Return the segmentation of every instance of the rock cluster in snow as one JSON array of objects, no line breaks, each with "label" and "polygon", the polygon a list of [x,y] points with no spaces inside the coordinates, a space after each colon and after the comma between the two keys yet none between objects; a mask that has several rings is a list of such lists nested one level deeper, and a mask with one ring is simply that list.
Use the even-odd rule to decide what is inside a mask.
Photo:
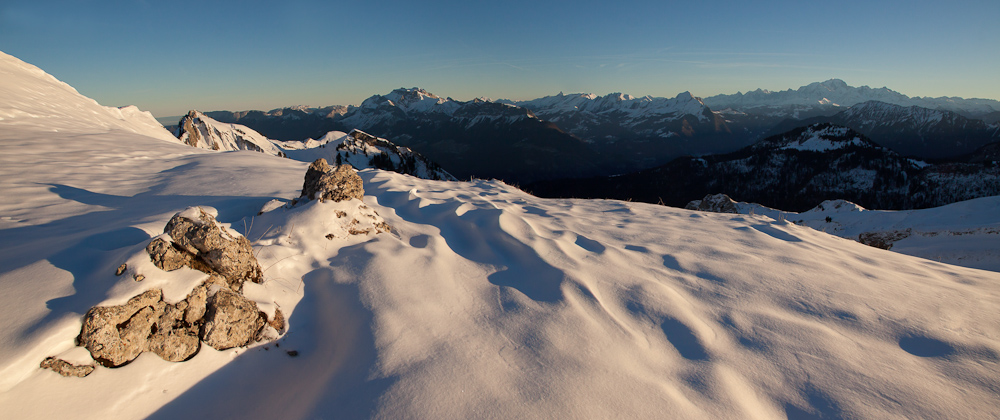
[{"label": "rock cluster in snow", "polygon": [[[263,282],[262,272],[247,238],[229,232],[203,209],[195,207],[175,214],[163,229],[166,234],[153,240],[146,249],[154,265],[168,272],[187,266],[210,274],[209,278],[194,288],[185,299],[175,303],[165,302],[161,289],[149,289],[131,298],[123,305],[93,307],[85,314],[81,331],[77,339],[79,345],[86,348],[97,362],[106,367],[119,367],[129,363],[145,351],[153,352],[165,360],[176,362],[187,360],[197,354],[202,343],[218,350],[244,346],[269,336],[264,327],[271,327],[279,333],[285,329],[283,315],[276,309],[273,321],[252,301],[241,295],[243,281]],[[51,357],[42,363],[42,367],[51,369],[65,376],[85,376],[93,370],[93,366],[77,366]]]},{"label": "rock cluster in snow", "polygon": [[735,201],[725,194],[710,194],[705,196],[702,200],[694,200],[688,203],[685,207],[685,209],[722,213],[739,213],[737,206]]}]

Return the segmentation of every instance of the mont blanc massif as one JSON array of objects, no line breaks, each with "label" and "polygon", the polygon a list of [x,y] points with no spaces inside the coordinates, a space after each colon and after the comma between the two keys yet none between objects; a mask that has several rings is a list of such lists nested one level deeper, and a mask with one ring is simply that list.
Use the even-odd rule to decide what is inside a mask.
[{"label": "mont blanc massif", "polygon": [[667,98],[562,93],[527,101],[480,98],[461,102],[413,87],[370,97],[358,106],[293,107],[264,111],[193,111],[163,124],[135,107],[105,107],[33,65],[0,52],[0,404],[5,418],[178,418],[667,418],[710,419],[999,418],[1000,410],[1000,101],[981,99],[910,97],[887,88],[852,87],[837,78],[783,91],[762,90],[700,98],[686,92]]}]

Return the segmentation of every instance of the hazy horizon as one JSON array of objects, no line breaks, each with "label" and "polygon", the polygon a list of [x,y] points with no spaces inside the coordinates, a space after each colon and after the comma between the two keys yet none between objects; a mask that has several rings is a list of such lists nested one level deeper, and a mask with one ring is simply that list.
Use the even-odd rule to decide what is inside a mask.
[{"label": "hazy horizon", "polygon": [[302,1],[278,5],[262,2],[83,3],[46,1],[10,1],[0,7],[0,43],[3,51],[39,67],[107,106],[135,105],[160,117],[185,114],[188,110],[265,110],[296,105],[324,106],[357,104],[373,94],[384,94],[396,88],[417,86],[441,96],[464,100],[480,97],[527,100],[563,92],[605,94],[619,91],[636,96],[673,97],[684,90],[701,97],[763,89],[781,91],[838,77],[852,86],[886,87],[909,96],[1000,99],[1000,56],[992,54],[1000,29],[990,19],[1000,14],[1000,2],[968,0],[949,2],[848,1],[828,4],[776,1],[730,5],[722,2],[679,3],[643,1],[609,4],[514,2],[487,4],[447,1],[422,4],[395,1],[363,4]]}]

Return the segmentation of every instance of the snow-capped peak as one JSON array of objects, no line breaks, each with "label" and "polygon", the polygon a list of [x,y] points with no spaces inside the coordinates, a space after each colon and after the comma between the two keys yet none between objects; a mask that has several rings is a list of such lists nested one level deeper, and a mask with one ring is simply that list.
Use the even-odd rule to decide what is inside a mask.
[{"label": "snow-capped peak", "polygon": [[649,96],[637,97],[627,94],[615,92],[601,97],[594,94],[573,94],[565,95],[561,91],[559,95],[545,97],[529,101],[515,102],[516,105],[527,108],[540,115],[547,115],[550,120],[560,114],[580,112],[593,114],[612,113],[627,113],[629,118],[649,117],[655,115],[662,115],[666,117],[679,118],[685,115],[694,115],[700,120],[708,118],[705,111],[706,107],[699,98],[695,97],[688,92],[683,92],[672,98],[656,98]]},{"label": "snow-capped peak", "polygon": [[840,79],[833,78],[817,84],[824,87],[832,91],[838,90],[849,89],[850,87],[846,82]]},{"label": "snow-capped peak", "polygon": [[402,88],[396,89],[386,95],[375,95],[367,99],[361,104],[360,108],[365,109],[376,109],[383,106],[393,107],[406,113],[413,112],[441,112],[450,114],[459,106],[457,102],[448,98],[442,98],[423,89],[415,87],[410,89]]},{"label": "snow-capped peak", "polygon": [[680,100],[684,100],[688,101],[694,99],[693,95],[688,91],[686,91],[678,94],[675,98],[675,99]]},{"label": "snow-capped peak", "polygon": [[879,101],[906,107],[917,106],[933,109],[942,109],[976,115],[983,115],[1000,110],[1000,101],[980,99],[910,97],[885,87],[873,88],[866,86],[854,87],[839,79],[830,79],[823,82],[814,82],[794,90],[772,91],[761,89],[729,95],[718,95],[706,98],[704,103],[715,109],[733,108],[738,109],[759,107],[816,106],[843,106],[848,107],[868,101]]}]

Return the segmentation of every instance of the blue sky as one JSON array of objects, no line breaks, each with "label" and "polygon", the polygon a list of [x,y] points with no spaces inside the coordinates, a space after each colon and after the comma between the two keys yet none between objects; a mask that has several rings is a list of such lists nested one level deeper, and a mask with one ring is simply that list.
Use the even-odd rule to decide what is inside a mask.
[{"label": "blue sky", "polygon": [[282,1],[90,1],[4,0],[0,5],[0,49],[49,72],[105,105],[134,104],[159,116],[180,115],[189,109],[214,110],[268,109],[299,104],[314,105],[357,104],[369,96],[397,88],[419,86],[437,94],[465,101],[477,97],[531,99],[560,92],[621,93],[671,97],[685,90],[702,97],[760,88],[781,90],[838,77],[853,86],[887,87],[912,96],[955,96],[1000,99],[1000,0],[910,1],[599,1]]}]

